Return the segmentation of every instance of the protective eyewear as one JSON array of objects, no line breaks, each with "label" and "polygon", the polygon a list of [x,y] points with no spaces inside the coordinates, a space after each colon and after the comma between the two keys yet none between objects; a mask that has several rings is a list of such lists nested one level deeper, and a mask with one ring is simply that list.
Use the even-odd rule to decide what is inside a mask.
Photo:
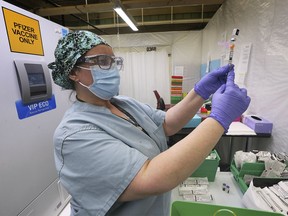
[{"label": "protective eyewear", "polygon": [[80,63],[89,63],[94,65],[98,65],[101,69],[105,70],[109,70],[113,65],[113,67],[115,66],[120,70],[122,69],[123,63],[123,58],[119,57],[112,56],[108,55],[93,55],[89,56],[85,56],[81,57],[77,60],[77,64]]}]

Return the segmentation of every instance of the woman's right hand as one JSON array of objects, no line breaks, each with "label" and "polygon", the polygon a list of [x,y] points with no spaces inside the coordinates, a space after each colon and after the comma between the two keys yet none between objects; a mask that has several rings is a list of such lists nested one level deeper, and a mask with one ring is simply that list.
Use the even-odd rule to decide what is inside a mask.
[{"label": "woman's right hand", "polygon": [[224,128],[226,133],[230,125],[237,117],[241,116],[248,107],[250,103],[251,99],[247,94],[247,90],[244,88],[239,88],[234,82],[235,74],[233,69],[228,74],[226,84],[222,85],[214,94],[212,100],[212,105],[211,114],[208,116],[219,122]]}]

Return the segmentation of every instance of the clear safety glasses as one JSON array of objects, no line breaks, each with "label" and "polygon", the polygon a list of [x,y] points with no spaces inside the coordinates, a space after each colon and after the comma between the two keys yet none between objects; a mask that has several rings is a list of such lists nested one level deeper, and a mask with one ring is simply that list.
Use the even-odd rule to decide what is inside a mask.
[{"label": "clear safety glasses", "polygon": [[82,63],[89,63],[93,65],[98,65],[101,69],[105,70],[109,70],[113,65],[113,67],[115,66],[120,70],[122,69],[123,65],[123,59],[122,57],[118,57],[107,55],[93,55],[89,56],[84,56],[79,58],[77,62],[77,64]]}]

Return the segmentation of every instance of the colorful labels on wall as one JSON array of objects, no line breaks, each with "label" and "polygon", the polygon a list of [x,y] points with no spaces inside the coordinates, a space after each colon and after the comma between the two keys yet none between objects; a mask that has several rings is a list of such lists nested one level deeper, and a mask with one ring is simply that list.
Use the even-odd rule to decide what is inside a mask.
[{"label": "colorful labels on wall", "polygon": [[171,104],[176,104],[180,101],[182,100],[182,88],[183,80],[183,76],[172,76],[171,79]]}]

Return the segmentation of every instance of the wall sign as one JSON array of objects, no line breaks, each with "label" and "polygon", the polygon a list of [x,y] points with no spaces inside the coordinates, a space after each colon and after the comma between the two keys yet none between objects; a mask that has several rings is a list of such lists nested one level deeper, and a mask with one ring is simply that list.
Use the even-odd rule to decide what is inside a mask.
[{"label": "wall sign", "polygon": [[40,30],[39,21],[24,15],[3,7],[2,8],[6,27],[6,31],[8,36],[10,48],[11,52],[26,53],[24,54],[44,55],[41,34]]},{"label": "wall sign", "polygon": [[27,118],[44,112],[51,110],[56,108],[56,104],[55,97],[53,94],[52,97],[50,99],[33,103],[26,105],[23,104],[21,99],[15,102],[15,103],[18,115],[18,118],[21,119]]}]

